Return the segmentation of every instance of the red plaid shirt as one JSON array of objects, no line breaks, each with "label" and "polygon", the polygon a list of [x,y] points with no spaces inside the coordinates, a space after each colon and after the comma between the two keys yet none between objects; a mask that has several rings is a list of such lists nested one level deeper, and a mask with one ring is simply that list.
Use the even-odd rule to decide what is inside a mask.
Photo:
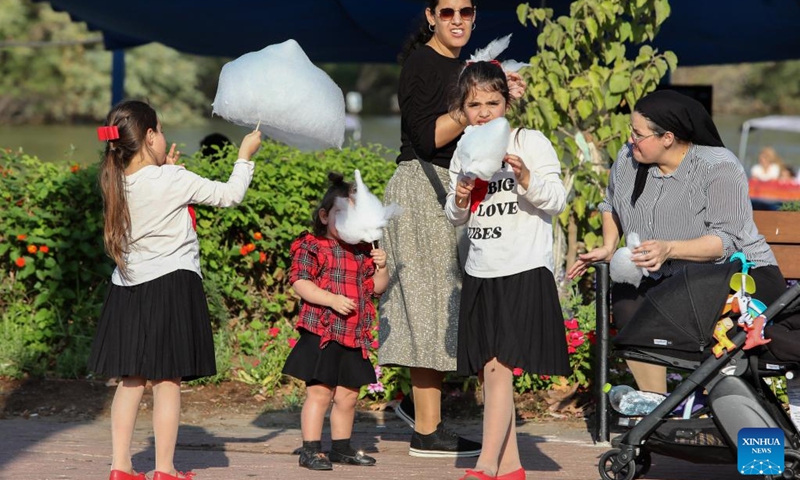
[{"label": "red plaid shirt", "polygon": [[303,328],[321,337],[320,348],[324,348],[330,340],[350,348],[361,348],[364,359],[368,357],[368,349],[371,342],[371,326],[377,314],[373,303],[375,264],[370,255],[371,246],[367,244],[351,245],[324,237],[317,237],[305,231],[291,245],[292,264],[290,271],[290,283],[294,284],[297,280],[309,280],[322,289],[338,295],[343,295],[355,301],[356,309],[351,314],[346,316],[338,313],[329,307],[302,302],[299,318],[296,328]]}]

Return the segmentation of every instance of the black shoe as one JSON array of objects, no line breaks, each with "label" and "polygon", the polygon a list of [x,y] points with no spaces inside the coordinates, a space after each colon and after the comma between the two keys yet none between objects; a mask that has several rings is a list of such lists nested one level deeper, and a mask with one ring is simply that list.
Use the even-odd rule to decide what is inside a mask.
[{"label": "black shoe", "polygon": [[362,451],[355,452],[354,455],[349,455],[332,450],[329,454],[330,462],[347,464],[361,466],[371,466],[376,463],[376,459],[363,453]]},{"label": "black shoe", "polygon": [[299,466],[313,470],[332,470],[333,468],[330,459],[322,452],[318,452],[305,449],[300,449]]},{"label": "black shoe", "polygon": [[412,435],[410,444],[409,455],[417,457],[433,458],[450,457],[456,457],[460,458],[469,457],[476,457],[480,455],[482,447],[480,443],[465,439],[448,430],[440,423],[437,427],[436,431],[428,435],[422,435],[415,431]]},{"label": "black shoe", "polygon": [[395,408],[395,414],[401,419],[405,422],[413,429],[415,426],[415,413],[414,404],[412,399],[410,395],[405,395],[401,401]]}]

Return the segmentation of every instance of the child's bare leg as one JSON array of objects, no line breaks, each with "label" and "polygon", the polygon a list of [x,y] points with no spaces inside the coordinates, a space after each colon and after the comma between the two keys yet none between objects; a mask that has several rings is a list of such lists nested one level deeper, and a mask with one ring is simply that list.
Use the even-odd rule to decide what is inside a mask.
[{"label": "child's bare leg", "polygon": [[334,390],[333,405],[330,418],[331,424],[331,437],[333,441],[347,439],[351,438],[355,414],[355,408],[358,396],[358,390],[345,387],[339,386]]},{"label": "child's bare leg", "polygon": [[304,442],[315,441],[321,441],[321,438],[325,414],[333,397],[334,390],[329,386],[322,384],[317,384],[306,387],[306,399],[303,406],[301,414],[301,427],[302,437]]},{"label": "child's bare leg", "polygon": [[118,384],[111,407],[112,459],[111,470],[120,470],[128,473],[132,473],[131,448],[131,442],[140,403],[146,383],[146,379],[142,377],[123,377]]},{"label": "child's bare leg", "polygon": [[475,469],[489,475],[497,475],[504,447],[507,441],[513,421],[513,409],[512,370],[493,358],[483,368],[484,389],[483,447]]},{"label": "child's bare leg", "polygon": [[515,408],[513,393],[513,382],[512,384],[512,391],[510,409],[511,407],[511,421],[510,426],[501,454],[497,476],[504,475],[521,469],[521,463],[517,439]]},{"label": "child's bare leg", "polygon": [[155,440],[156,460],[156,471],[172,474],[175,472],[174,461],[174,456],[180,419],[180,408],[181,404],[180,391],[180,378],[153,381],[153,424]]}]

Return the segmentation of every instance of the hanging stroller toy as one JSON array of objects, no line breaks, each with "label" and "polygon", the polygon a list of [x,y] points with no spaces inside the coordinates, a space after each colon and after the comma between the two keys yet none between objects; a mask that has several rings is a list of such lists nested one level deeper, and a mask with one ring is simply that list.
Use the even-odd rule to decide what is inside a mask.
[{"label": "hanging stroller toy", "polygon": [[[730,281],[730,287],[735,293],[730,296],[723,311],[724,314],[729,310],[740,313],[738,325],[747,331],[747,336],[743,349],[748,350],[757,346],[765,345],[771,341],[764,338],[764,329],[768,321],[763,313],[766,309],[766,304],[750,296],[756,292],[755,280],[748,274],[749,270],[754,264],[747,261],[745,255],[740,251],[731,256],[730,262],[738,260],[742,263],[741,273],[733,274]],[[719,356],[715,350],[715,354],[718,358]]]}]

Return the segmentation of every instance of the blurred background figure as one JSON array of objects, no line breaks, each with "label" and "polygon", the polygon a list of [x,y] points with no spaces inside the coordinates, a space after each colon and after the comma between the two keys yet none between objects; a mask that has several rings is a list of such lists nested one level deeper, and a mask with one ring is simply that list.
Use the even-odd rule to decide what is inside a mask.
[{"label": "blurred background figure", "polygon": [[758,158],[758,163],[751,168],[751,178],[762,181],[778,180],[781,176],[781,171],[785,166],[783,161],[776,151],[771,147],[764,147],[761,151]]},{"label": "blurred background figure", "polygon": [[231,144],[230,139],[223,134],[214,132],[204,137],[200,142],[200,152],[203,157],[210,157],[217,158],[221,157],[220,151],[227,145]]}]

